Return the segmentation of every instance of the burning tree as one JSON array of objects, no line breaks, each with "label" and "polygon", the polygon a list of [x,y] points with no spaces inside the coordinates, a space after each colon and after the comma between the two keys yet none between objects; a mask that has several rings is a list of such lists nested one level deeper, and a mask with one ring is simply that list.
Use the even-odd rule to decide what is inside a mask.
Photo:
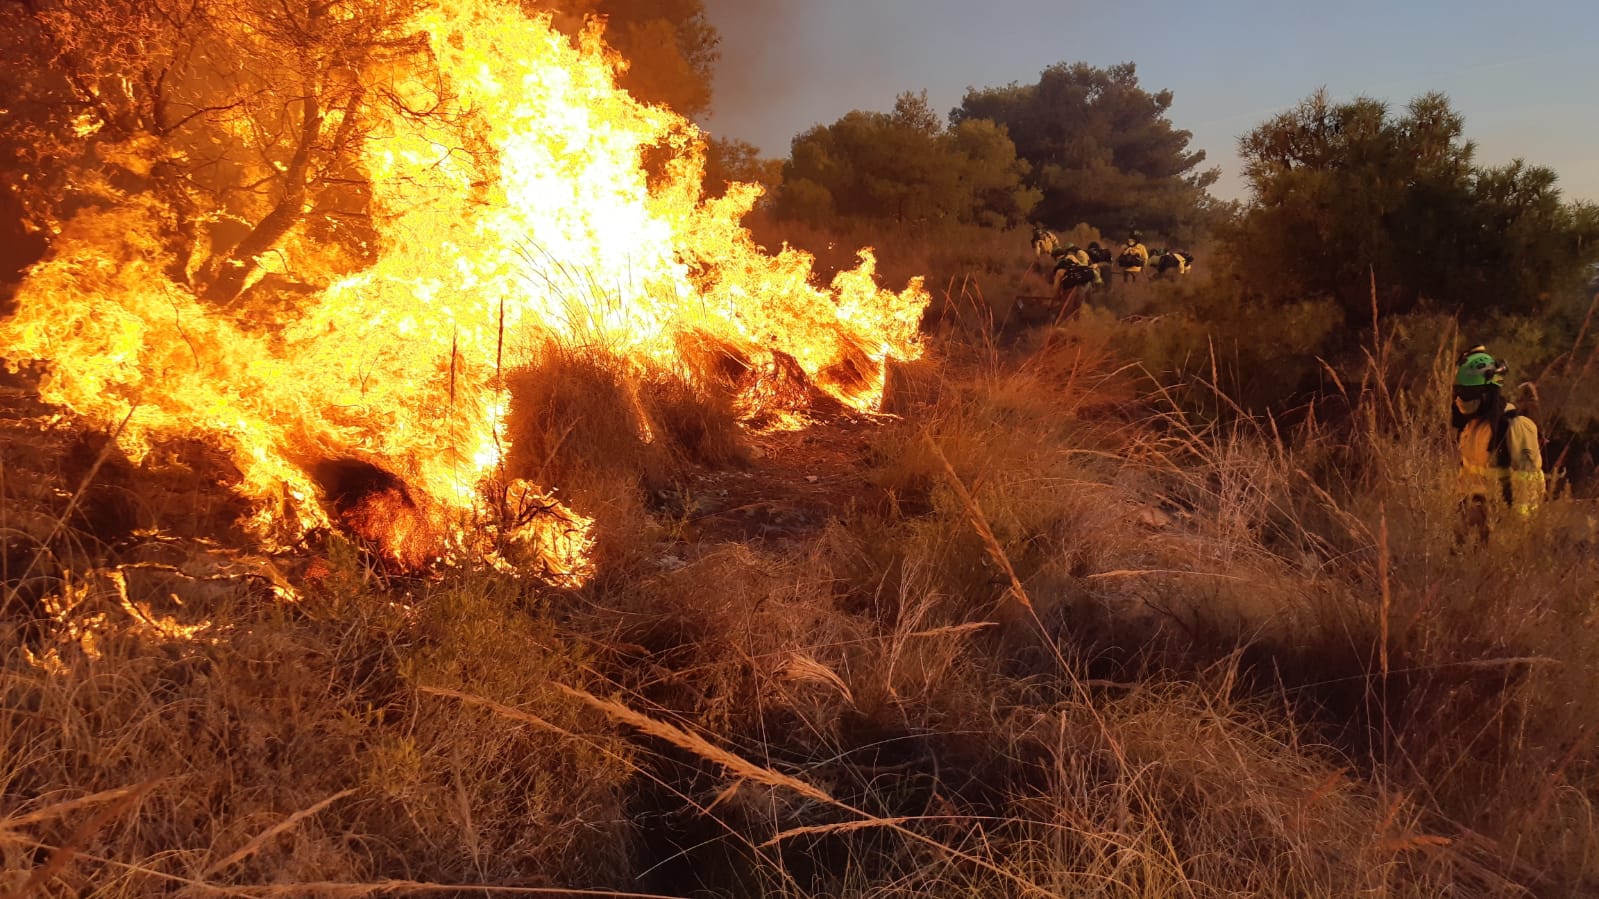
[{"label": "burning tree", "polygon": [[524,0],[523,9],[554,11],[556,27],[569,33],[578,33],[591,19],[605,20],[607,40],[628,62],[618,81],[623,88],[644,102],[665,105],[692,119],[709,110],[714,67],[719,58],[720,37],[707,18],[703,0]]},{"label": "burning tree", "polygon": [[[198,434],[230,451],[263,529],[287,523],[291,533],[325,521],[331,490],[314,475],[331,459],[366,459],[397,475],[422,505],[458,522],[479,510],[486,480],[503,484],[527,473],[505,471],[506,370],[536,361],[550,344],[599,347],[643,366],[666,366],[706,388],[727,372],[704,358],[707,345],[745,369],[790,368],[843,403],[868,409],[880,394],[885,361],[914,355],[924,295],[918,283],[897,294],[877,287],[870,258],[826,288],[812,284],[810,258],[793,250],[766,256],[739,224],[758,191],[737,187],[715,201],[702,199],[703,137],[680,114],[637,101],[615,86],[619,63],[592,28],[574,40],[501,0],[444,4],[361,1],[298,5],[257,0],[165,0],[145,6],[33,1],[6,9],[34,60],[6,68],[30,99],[6,122],[6,148],[32,161],[11,187],[26,197],[30,220],[53,235],[50,256],[32,268],[17,294],[19,312],[0,329],[13,361],[46,361],[43,397],[120,428],[120,444],[136,459],[160,436]],[[555,569],[572,569],[582,552],[581,517],[561,510],[559,534],[532,535]],[[287,271],[303,286],[291,304],[267,290],[241,296],[256,276]],[[734,388],[754,388],[761,378],[733,375]]]},{"label": "burning tree", "polygon": [[[155,0],[149,3],[24,0],[1,11],[8,32],[23,37],[4,65],[5,86],[14,108],[0,130],[5,152],[16,161],[7,186],[22,199],[30,225],[54,236],[84,207],[113,205],[134,194],[147,194],[162,207],[164,240],[176,280],[219,302],[233,301],[264,266],[287,267],[268,258],[298,226],[323,249],[337,243],[359,255],[371,245],[359,223],[365,206],[359,155],[371,124],[392,113],[426,114],[420,110],[377,111],[398,98],[368,88],[384,67],[419,63],[428,46],[411,25],[412,5],[378,0],[284,3],[255,0]],[[295,260],[303,269],[326,250]]]}]

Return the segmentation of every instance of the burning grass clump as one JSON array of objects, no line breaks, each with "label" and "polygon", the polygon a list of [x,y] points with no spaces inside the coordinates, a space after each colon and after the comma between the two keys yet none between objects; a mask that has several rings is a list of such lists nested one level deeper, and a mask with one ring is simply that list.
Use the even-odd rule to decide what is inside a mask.
[{"label": "burning grass clump", "polygon": [[507,474],[582,496],[586,492],[603,494],[623,483],[642,496],[667,488],[685,465],[725,465],[740,459],[738,428],[728,396],[714,389],[700,389],[671,373],[659,370],[640,372],[634,364],[603,352],[551,345],[537,364],[514,371],[506,378],[512,399],[505,434],[511,446],[504,464]]},{"label": "burning grass clump", "polygon": [[591,561],[598,578],[632,578],[652,569],[661,525],[654,510],[670,505],[694,470],[742,464],[744,455],[741,426],[734,414],[730,397],[713,384],[701,387],[670,371],[639,368],[636,364],[602,352],[582,352],[572,347],[552,345],[538,364],[516,370],[506,377],[511,401],[504,434],[509,446],[500,475],[509,482],[519,480],[540,485],[573,510],[595,520]]},{"label": "burning grass clump", "polygon": [[639,398],[649,421],[662,432],[666,443],[682,462],[709,468],[720,468],[740,464],[745,460],[745,449],[731,395],[725,391],[698,387],[679,376],[664,372],[655,372],[646,376],[639,384]]},{"label": "burning grass clump", "polygon": [[517,369],[506,376],[511,401],[504,434],[510,445],[503,464],[509,478],[521,478],[574,493],[588,486],[584,481],[628,480],[647,490],[667,483],[669,459],[650,440],[627,364],[614,357],[552,346],[537,365]]},{"label": "burning grass clump", "polygon": [[[331,538],[323,576],[311,587],[282,583],[265,568],[200,586],[191,561],[83,540],[82,553],[30,586],[31,633],[7,615],[0,641],[0,858],[7,872],[43,871],[62,845],[83,853],[51,871],[60,892],[156,893],[179,881],[284,894],[358,892],[385,879],[522,887],[612,889],[672,895],[895,896],[1588,895],[1599,874],[1599,759],[1592,736],[1599,655],[1591,593],[1599,572],[1585,511],[1555,504],[1529,522],[1501,521],[1486,548],[1455,543],[1447,440],[1423,420],[1356,433],[1274,434],[1267,425],[1218,426],[1143,397],[1143,418],[1098,414],[1108,400],[1127,407],[1126,382],[1082,334],[1042,339],[1019,365],[946,359],[938,393],[877,433],[874,477],[887,498],[850,507],[811,540],[777,544],[674,545],[671,565],[651,555],[668,529],[641,501],[648,465],[716,464],[733,417],[679,380],[652,381],[575,355],[515,375],[516,473],[614,503],[598,577],[556,590],[528,578],[448,570],[425,581],[372,578],[349,543]],[[346,465],[323,484],[331,497],[385,492],[383,473]],[[1358,478],[1318,483],[1304,474],[1329,453],[1359,458]]]},{"label": "burning grass clump", "polygon": [[352,458],[324,460],[312,468],[312,477],[323,491],[334,520],[363,544],[372,548],[378,559],[391,570],[410,573],[420,572],[442,555],[444,548],[443,514],[424,498],[419,498],[400,477],[372,463]]},{"label": "burning grass clump", "polygon": [[[738,348],[705,333],[691,332],[677,336],[676,347],[679,357],[692,373],[693,382],[702,386],[700,394],[728,399],[733,416],[747,425],[760,427],[796,417],[812,411],[840,411],[843,404],[817,387],[796,358],[779,350],[768,348],[764,359],[758,359]],[[858,347],[846,347],[845,358],[835,365],[836,372],[823,372],[822,378],[835,388],[848,392],[859,390],[865,383],[864,371],[875,370],[875,364],[861,354]]]}]

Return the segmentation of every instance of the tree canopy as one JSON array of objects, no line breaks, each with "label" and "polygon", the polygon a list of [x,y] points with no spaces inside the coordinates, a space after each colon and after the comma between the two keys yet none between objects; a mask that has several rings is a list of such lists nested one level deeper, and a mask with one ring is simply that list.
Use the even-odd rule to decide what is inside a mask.
[{"label": "tree canopy", "polygon": [[176,278],[193,282],[215,300],[237,296],[263,255],[302,220],[333,231],[348,229],[348,213],[364,204],[352,170],[371,104],[402,101],[368,86],[382,81],[374,73],[425,46],[405,25],[411,11],[406,0],[320,0],[316,2],[266,2],[262,0],[23,0],[0,9],[0,27],[18,40],[0,65],[0,89],[8,96],[9,114],[0,120],[0,150],[8,160],[5,183],[31,231],[52,236],[77,209],[135,193],[152,194],[168,211]]},{"label": "tree canopy", "polygon": [[779,213],[820,223],[834,216],[908,223],[949,220],[988,225],[1014,224],[1025,216],[1038,196],[1023,186],[1028,166],[1017,158],[1014,145],[1002,127],[986,121],[968,121],[946,128],[927,103],[925,94],[901,94],[891,113],[852,111],[832,124],[813,128],[794,139],[790,159],[784,164]]},{"label": "tree canopy", "polygon": [[1190,133],[1175,128],[1166,116],[1173,99],[1171,91],[1149,92],[1139,86],[1135,65],[1129,62],[1103,69],[1080,63],[1059,63],[1044,70],[1036,84],[968,90],[960,106],[950,114],[955,125],[988,120],[1003,128],[1012,140],[1018,157],[1031,165],[1025,183],[1042,194],[1033,217],[1055,226],[1087,221],[1107,228],[1135,227],[1176,237],[1199,222],[1209,201],[1204,190],[1220,176],[1216,170],[1198,170],[1205,152],[1189,149]]},{"label": "tree canopy", "polygon": [[[427,52],[426,36],[414,31],[415,0],[20,0],[0,5],[0,28],[11,40],[0,60],[0,159],[0,231],[9,252],[0,259],[0,281],[40,257],[66,221],[85,206],[113,203],[134,193],[150,196],[164,211],[175,278],[219,302],[231,301],[260,273],[261,263],[298,227],[321,247],[345,250],[345,268],[357,269],[373,250],[365,177],[356,159],[381,103],[409,118],[436,116],[396,92],[388,75]],[[606,37],[631,60],[622,81],[637,97],[691,114],[707,109],[718,36],[705,19],[702,0],[529,0],[528,12],[551,12],[570,31],[599,16],[607,21]],[[466,153],[478,151],[468,127],[456,136]]]},{"label": "tree canopy", "polygon": [[766,197],[769,201],[782,179],[782,160],[763,157],[758,147],[745,141],[712,136],[706,142],[706,166],[703,182],[706,196],[722,196],[732,182],[760,184],[766,191]]},{"label": "tree canopy", "polygon": [[1245,176],[1254,195],[1234,242],[1245,262],[1245,276],[1257,292],[1273,298],[1335,297],[1352,323],[1369,319],[1373,278],[1386,312],[1408,312],[1426,298],[1471,317],[1491,311],[1521,313],[1535,311],[1542,296],[1576,279],[1596,237],[1594,209],[1562,202],[1554,171],[1518,161],[1489,169],[1474,164],[1475,145],[1464,138],[1464,120],[1441,94],[1422,95],[1397,114],[1386,104],[1366,97],[1338,104],[1319,91],[1291,110],[1270,119],[1240,139]]},{"label": "tree canopy", "polygon": [[577,31],[593,18],[605,21],[605,39],[628,63],[618,82],[640,101],[668,106],[685,117],[696,118],[710,109],[714,68],[720,57],[720,35],[707,19],[703,0],[523,0],[529,12],[552,9],[558,14],[557,23],[568,31]]}]

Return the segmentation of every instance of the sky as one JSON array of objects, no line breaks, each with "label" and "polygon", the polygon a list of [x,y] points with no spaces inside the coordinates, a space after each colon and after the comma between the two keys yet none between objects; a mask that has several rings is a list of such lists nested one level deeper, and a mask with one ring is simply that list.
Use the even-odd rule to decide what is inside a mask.
[{"label": "sky", "polygon": [[1335,100],[1371,95],[1398,108],[1427,91],[1443,91],[1465,118],[1466,137],[1478,143],[1477,162],[1494,166],[1518,158],[1556,170],[1566,197],[1599,202],[1599,11],[1590,0],[1454,0],[1321,0],[1216,0],[1212,3],[1129,0],[1091,4],[1059,0],[705,0],[708,15],[723,37],[712,112],[705,124],[713,134],[752,142],[770,157],[787,157],[791,138],[814,125],[831,123],[853,109],[888,111],[899,93],[926,91],[933,109],[944,113],[958,105],[967,88],[1036,83],[1043,68],[1063,61],[1105,66],[1132,60],[1145,90],[1173,90],[1170,118],[1223,174],[1213,193],[1225,199],[1244,199],[1236,138],[1324,86]]}]

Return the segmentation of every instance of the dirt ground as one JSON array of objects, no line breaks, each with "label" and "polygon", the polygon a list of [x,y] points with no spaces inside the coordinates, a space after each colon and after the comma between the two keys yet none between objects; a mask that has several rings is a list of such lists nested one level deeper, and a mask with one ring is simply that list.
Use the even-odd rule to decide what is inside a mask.
[{"label": "dirt ground", "polygon": [[841,414],[814,422],[804,429],[749,434],[752,460],[747,468],[701,472],[694,476],[683,504],[689,538],[700,543],[749,542],[793,542],[815,534],[833,517],[873,494],[866,476],[871,449],[870,436],[881,424],[870,416]]}]

